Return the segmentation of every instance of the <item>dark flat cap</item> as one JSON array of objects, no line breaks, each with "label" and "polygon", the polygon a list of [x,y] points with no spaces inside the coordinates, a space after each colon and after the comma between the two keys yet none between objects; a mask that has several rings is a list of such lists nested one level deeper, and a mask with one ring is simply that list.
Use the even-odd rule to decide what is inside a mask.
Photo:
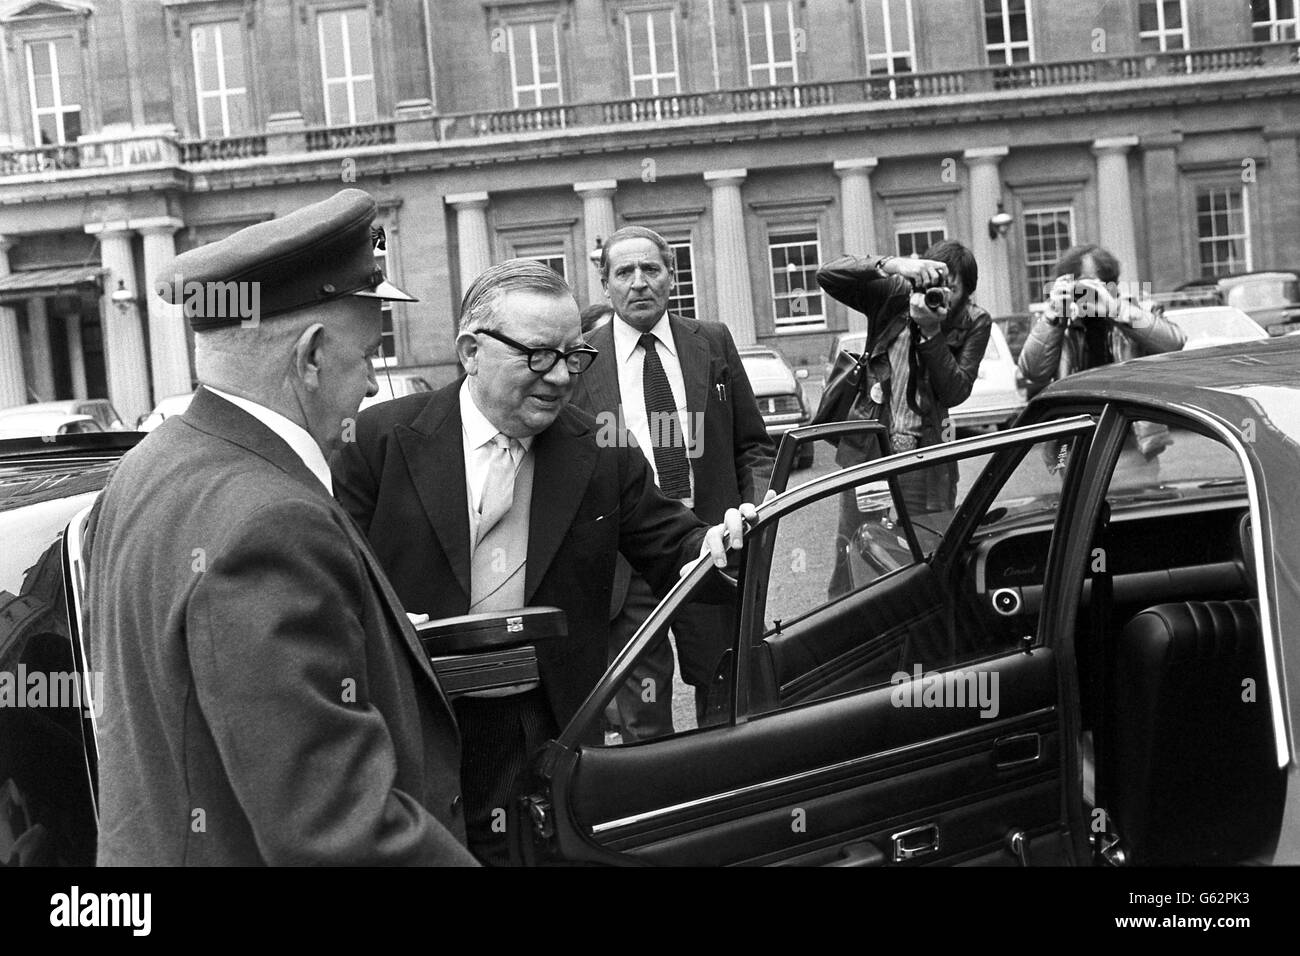
[{"label": "dark flat cap", "polygon": [[181,307],[195,332],[261,320],[350,295],[397,301],[419,301],[387,281],[373,254],[382,233],[371,230],[377,209],[375,199],[360,189],[345,189],[325,200],[297,210],[285,216],[242,229],[229,237],[179,255],[165,273],[155,278],[155,288],[164,300]]}]

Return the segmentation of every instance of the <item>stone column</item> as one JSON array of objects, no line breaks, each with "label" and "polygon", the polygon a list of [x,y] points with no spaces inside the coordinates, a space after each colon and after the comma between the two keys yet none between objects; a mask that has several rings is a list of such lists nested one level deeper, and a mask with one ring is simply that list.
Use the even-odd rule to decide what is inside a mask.
[{"label": "stone column", "polygon": [[1256,177],[1262,188],[1260,196],[1265,221],[1264,242],[1267,253],[1266,257],[1255,256],[1256,262],[1273,263],[1294,269],[1300,260],[1300,190],[1296,189],[1300,181],[1300,128],[1293,126],[1284,128],[1265,128],[1264,135],[1268,151],[1268,165],[1257,172]]},{"label": "stone column", "polygon": [[604,293],[598,266],[591,264],[586,254],[594,247],[597,238],[607,240],[616,229],[615,212],[612,199],[617,187],[616,179],[575,183],[573,189],[582,198],[584,218],[585,246],[582,257],[587,266],[588,304],[604,302]]},{"label": "stone column", "polygon": [[[0,408],[27,403],[26,377],[23,366],[21,343],[15,309],[0,305]],[[0,235],[0,278],[10,274],[8,252],[16,242]]]},{"label": "stone column", "polygon": [[37,295],[26,300],[26,304],[31,375],[29,386],[37,402],[52,401],[56,399],[53,371],[53,358],[49,335],[47,305],[45,297]]},{"label": "stone column", "polygon": [[716,296],[716,315],[730,326],[736,345],[753,344],[756,340],[754,308],[745,235],[745,225],[740,186],[747,176],[746,168],[704,172],[704,178],[712,193],[712,218]]},{"label": "stone column", "polygon": [[[1180,177],[1177,152],[1183,138],[1182,133],[1168,132],[1141,136],[1141,147],[1144,211],[1146,230],[1147,274],[1140,276],[1135,273],[1123,277],[1151,282],[1153,291],[1169,290],[1189,278],[1189,267],[1185,215],[1180,214]],[[1194,233],[1195,223],[1190,226]]]},{"label": "stone column", "polygon": [[159,276],[165,275],[175,256],[174,233],[184,225],[179,219],[168,217],[132,221],[131,226],[143,235],[144,268],[148,286],[143,295],[147,305],[151,367],[155,400],[191,391],[193,386],[182,307],[169,304],[160,297],[154,285]]},{"label": "stone column", "polygon": [[77,399],[85,399],[89,397],[87,384],[80,313],[73,313],[64,316],[65,336],[67,342],[68,358],[72,381],[73,397]]},{"label": "stone column", "polygon": [[[835,161],[834,166],[835,173],[840,177],[840,201],[843,224],[843,253],[860,256],[866,256],[881,251],[875,249],[873,198],[870,183],[871,172],[879,164],[875,157]],[[847,309],[849,330],[867,331],[867,317],[856,309]]]},{"label": "stone column", "polygon": [[[131,239],[132,233],[125,222],[89,223],[85,231],[99,236],[102,265],[107,271],[103,278],[104,292],[101,302],[101,317],[109,397],[124,422],[130,425],[151,409],[148,362],[139,310]],[[133,297],[131,302],[119,306],[112,301],[112,293],[118,289],[119,280]]]},{"label": "stone column", "polygon": [[1009,153],[1008,147],[988,147],[965,150],[964,158],[969,170],[971,247],[979,266],[980,282],[974,299],[995,318],[1013,312],[1008,244],[1005,237],[990,238],[988,228],[989,219],[996,214],[1001,197],[1001,186],[999,172],[1000,160]]},{"label": "stone column", "polygon": [[487,192],[475,192],[444,196],[444,202],[456,211],[457,232],[459,251],[459,268],[460,290],[462,297],[476,277],[492,265],[491,244],[486,215],[489,198]]},{"label": "stone column", "polygon": [[1099,242],[1119,260],[1122,279],[1136,280],[1143,274],[1145,263],[1139,262],[1127,153],[1140,142],[1136,135],[1095,140],[1091,149],[1096,157],[1098,192]]}]

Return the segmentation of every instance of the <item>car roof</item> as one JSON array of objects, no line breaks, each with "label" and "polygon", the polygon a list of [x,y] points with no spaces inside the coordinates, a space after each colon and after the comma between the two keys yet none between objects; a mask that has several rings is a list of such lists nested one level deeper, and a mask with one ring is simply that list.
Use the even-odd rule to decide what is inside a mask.
[{"label": "car roof", "polygon": [[1258,417],[1261,412],[1274,421],[1293,422],[1300,407],[1300,338],[1293,340],[1281,337],[1190,351],[1173,352],[1105,366],[1072,375],[1049,386],[1035,401],[1064,402],[1079,400],[1110,399],[1144,405],[1197,409],[1209,412],[1239,431],[1244,417]]}]

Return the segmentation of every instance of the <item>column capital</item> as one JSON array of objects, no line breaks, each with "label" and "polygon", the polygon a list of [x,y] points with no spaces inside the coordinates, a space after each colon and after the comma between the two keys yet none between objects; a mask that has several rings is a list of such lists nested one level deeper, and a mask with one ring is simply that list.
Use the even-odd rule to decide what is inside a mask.
[{"label": "column capital", "polygon": [[610,179],[606,180],[579,182],[573,185],[574,192],[584,196],[603,197],[611,196],[617,191],[617,180]]},{"label": "column capital", "polygon": [[971,148],[964,151],[963,158],[968,165],[990,164],[996,165],[1009,154],[1009,147],[1004,146]]},{"label": "column capital", "polygon": [[97,235],[103,238],[114,236],[127,235],[132,232],[131,226],[127,220],[116,220],[84,224],[84,232],[90,235]]},{"label": "column capital", "polygon": [[1140,140],[1137,135],[1124,136],[1098,139],[1093,142],[1091,149],[1095,155],[1114,154],[1125,154],[1138,145]]},{"label": "column capital", "polygon": [[737,168],[723,170],[707,171],[702,174],[707,185],[713,188],[731,185],[739,185],[747,178],[748,170],[744,168]]},{"label": "column capital", "polygon": [[879,160],[875,157],[865,157],[863,158],[836,160],[833,164],[833,168],[836,174],[842,177],[858,174],[868,175],[878,166]]},{"label": "column capital", "polygon": [[159,234],[173,234],[185,225],[181,219],[174,217],[163,216],[129,220],[129,227],[134,230],[138,230],[142,235]]},{"label": "column capital", "polygon": [[459,210],[464,209],[486,208],[489,201],[489,194],[485,191],[472,192],[444,195],[444,203]]}]

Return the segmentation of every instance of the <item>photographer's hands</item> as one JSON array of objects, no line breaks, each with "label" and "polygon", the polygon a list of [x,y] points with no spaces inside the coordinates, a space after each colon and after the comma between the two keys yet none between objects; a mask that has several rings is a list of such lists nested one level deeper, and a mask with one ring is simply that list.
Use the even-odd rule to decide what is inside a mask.
[{"label": "photographer's hands", "polygon": [[881,267],[881,271],[885,274],[897,275],[907,279],[916,287],[922,289],[947,284],[948,268],[946,264],[938,261],[907,257],[890,257]]}]

